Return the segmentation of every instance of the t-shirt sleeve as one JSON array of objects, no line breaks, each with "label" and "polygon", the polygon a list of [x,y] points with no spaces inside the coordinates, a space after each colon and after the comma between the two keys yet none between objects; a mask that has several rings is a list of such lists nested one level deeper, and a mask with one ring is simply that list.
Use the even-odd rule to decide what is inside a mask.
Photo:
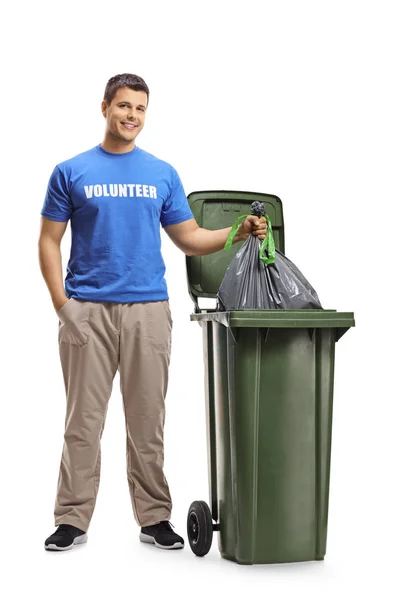
[{"label": "t-shirt sleeve", "polygon": [[193,214],[189,206],[183,186],[179,176],[175,169],[172,170],[172,183],[170,193],[168,197],[164,202],[162,207],[160,220],[163,228],[168,225],[177,224],[193,218]]},{"label": "t-shirt sleeve", "polygon": [[43,206],[41,211],[41,215],[51,220],[62,222],[67,222],[72,214],[73,207],[68,189],[68,186],[64,175],[58,166],[56,166],[50,178]]}]

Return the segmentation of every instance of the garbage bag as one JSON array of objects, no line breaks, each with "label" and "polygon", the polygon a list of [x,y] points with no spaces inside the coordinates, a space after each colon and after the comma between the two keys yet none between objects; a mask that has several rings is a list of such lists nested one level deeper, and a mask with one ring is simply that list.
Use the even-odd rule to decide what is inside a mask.
[{"label": "garbage bag", "polygon": [[[251,234],[232,260],[226,272],[218,292],[218,310],[294,309],[322,309],[317,293],[295,265],[281,252],[275,248],[272,227],[269,217],[265,215],[268,227],[266,239],[262,241],[257,237]],[[224,249],[229,250],[239,227],[247,215],[243,215],[236,220]],[[264,216],[264,205],[259,202],[254,202],[251,207],[252,213],[258,216]]]}]

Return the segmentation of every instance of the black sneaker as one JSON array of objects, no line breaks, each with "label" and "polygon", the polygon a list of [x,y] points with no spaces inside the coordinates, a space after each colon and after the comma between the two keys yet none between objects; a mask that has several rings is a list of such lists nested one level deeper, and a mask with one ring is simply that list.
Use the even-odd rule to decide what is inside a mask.
[{"label": "black sneaker", "polygon": [[173,530],[169,521],[162,521],[154,525],[141,528],[140,541],[147,543],[155,544],[156,547],[162,549],[179,549],[184,547],[184,542],[183,538],[176,534]]},{"label": "black sneaker", "polygon": [[61,551],[70,549],[74,546],[78,544],[86,543],[88,538],[87,534],[83,530],[67,524],[61,524],[51,536],[46,539],[45,544],[45,550],[52,550]]}]

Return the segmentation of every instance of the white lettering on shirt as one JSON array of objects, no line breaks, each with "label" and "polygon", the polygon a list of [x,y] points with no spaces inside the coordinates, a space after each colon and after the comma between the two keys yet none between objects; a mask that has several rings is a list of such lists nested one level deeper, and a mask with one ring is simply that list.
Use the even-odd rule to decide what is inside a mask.
[{"label": "white lettering on shirt", "polygon": [[119,196],[122,197],[127,197],[127,185],[125,184],[118,184],[119,192]]},{"label": "white lettering on shirt", "polygon": [[115,183],[111,184],[103,184],[85,185],[84,188],[85,194],[88,199],[95,197],[129,197],[141,197],[157,199],[157,189],[155,186],[151,186],[144,184],[135,184],[131,183],[125,184],[120,184]]},{"label": "white lettering on shirt", "polygon": [[113,197],[117,197],[118,195],[118,184],[110,184],[110,195]]},{"label": "white lettering on shirt", "polygon": [[93,194],[93,185],[86,186],[86,184],[84,187],[87,199],[88,198],[92,198]]}]

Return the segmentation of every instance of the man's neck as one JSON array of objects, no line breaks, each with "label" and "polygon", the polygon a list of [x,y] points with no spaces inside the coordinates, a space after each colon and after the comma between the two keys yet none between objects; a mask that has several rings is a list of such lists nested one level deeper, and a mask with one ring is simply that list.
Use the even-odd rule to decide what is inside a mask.
[{"label": "man's neck", "polygon": [[101,147],[108,152],[113,153],[119,154],[131,152],[135,147],[134,141],[130,143],[126,144],[120,142],[122,141],[105,138],[101,144]]}]

